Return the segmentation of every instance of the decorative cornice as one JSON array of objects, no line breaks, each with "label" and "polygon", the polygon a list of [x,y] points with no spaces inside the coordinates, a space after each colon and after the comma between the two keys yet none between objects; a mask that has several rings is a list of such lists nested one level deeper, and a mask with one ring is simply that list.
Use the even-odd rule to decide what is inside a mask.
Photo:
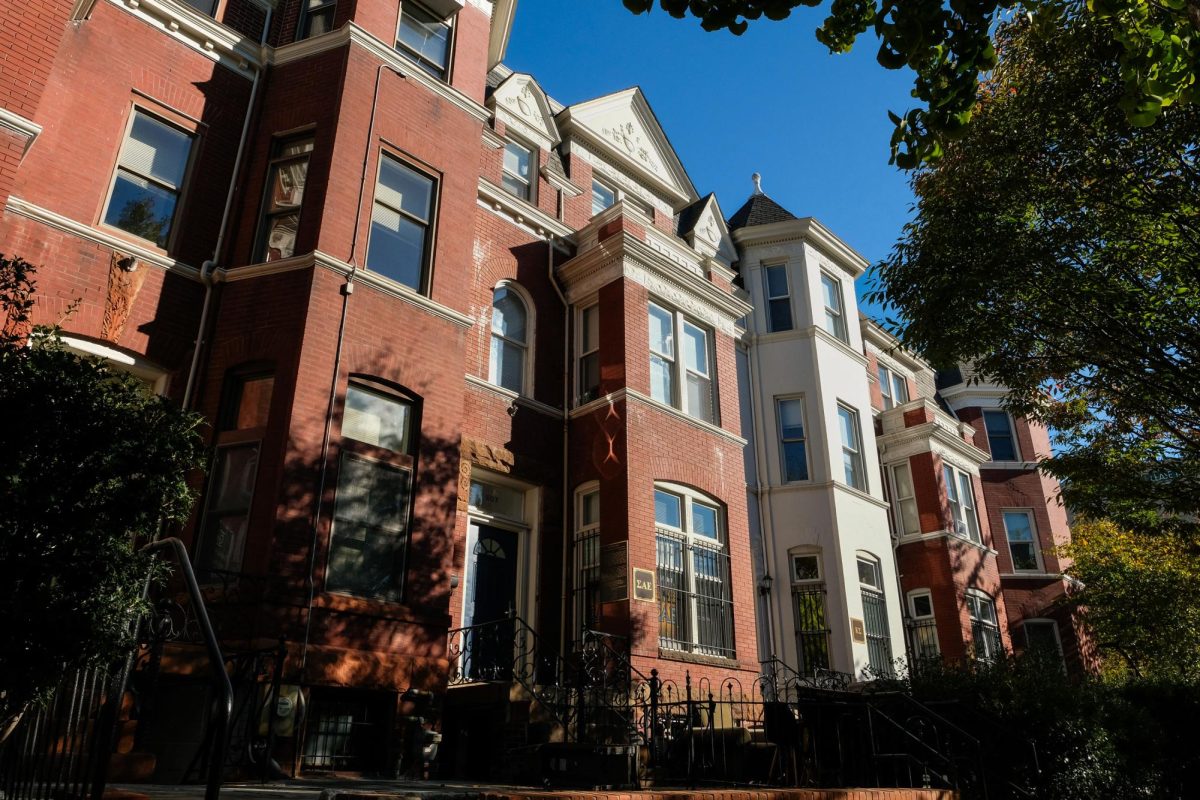
[{"label": "decorative cornice", "polygon": [[176,0],[108,0],[114,5],[162,31],[197,52],[248,78],[266,62],[262,45],[250,38]]},{"label": "decorative cornice", "polygon": [[572,118],[572,108],[567,108],[558,115],[557,123],[560,133],[564,139],[572,137],[581,140],[590,148],[596,149],[624,170],[635,176],[641,182],[669,199],[678,207],[696,199],[657,174],[643,163],[620,151],[602,136]]},{"label": "decorative cornice", "polygon": [[841,490],[858,499],[885,510],[890,509],[890,504],[886,501],[861,490],[856,489],[838,481],[832,480],[817,482],[816,481],[794,482],[785,484],[764,486],[759,489],[750,489],[752,493],[763,495],[787,494],[823,490]]},{"label": "decorative cornice", "polygon": [[493,68],[504,59],[512,28],[516,7],[516,0],[494,0],[490,30],[487,65],[489,70]]},{"label": "decorative cornice", "polygon": [[540,175],[552,185],[556,189],[563,192],[568,197],[577,197],[583,194],[584,190],[576,186],[567,179],[555,172],[551,171],[544,165],[539,171]]},{"label": "decorative cornice", "polygon": [[979,475],[980,465],[988,459],[988,454],[957,436],[936,421],[931,421],[915,426],[900,429],[878,435],[876,441],[885,465],[892,465],[919,453],[932,452],[949,459],[957,466],[975,476]]},{"label": "decorative cornice", "polygon": [[414,81],[482,123],[490,119],[491,113],[487,108],[464,93],[430,75],[414,63],[403,57],[391,46],[374,36],[352,21],[348,21],[339,29],[277,48],[268,48],[271,65],[282,65],[352,44],[361,47],[406,78]]},{"label": "decorative cornice", "polygon": [[5,128],[26,139],[22,152],[22,156],[26,153],[42,130],[42,126],[20,115],[5,108],[0,107],[0,128]]},{"label": "decorative cornice", "polygon": [[484,146],[494,150],[503,148],[507,140],[488,125],[484,125],[482,129],[482,139]]},{"label": "decorative cornice", "polygon": [[857,278],[868,268],[870,262],[813,217],[806,217],[750,227],[740,228],[732,232],[733,240],[743,247],[768,245],[800,240],[815,246]]},{"label": "decorative cornice", "polygon": [[841,351],[846,356],[850,358],[863,367],[867,367],[869,362],[866,356],[862,353],[856,350],[848,343],[831,334],[821,326],[816,325],[812,326],[814,336]]},{"label": "decorative cornice", "polygon": [[562,410],[541,402],[535,399],[504,388],[491,383],[477,376],[468,374],[465,378],[467,385],[508,400],[513,403],[530,409],[559,420],[563,418]]},{"label": "decorative cornice", "polygon": [[135,256],[138,260],[192,280],[199,281],[199,269],[169,257],[165,254],[108,232],[76,221],[26,201],[16,196],[9,196],[6,205],[6,210],[98,245]]},{"label": "decorative cornice", "polygon": [[407,303],[433,316],[450,322],[465,329],[473,326],[475,322],[473,318],[416,292],[408,287],[377,274],[363,269],[356,269],[349,264],[320,251],[316,251],[299,256],[245,267],[223,268],[215,272],[214,279],[223,282],[236,282],[291,271],[319,267],[347,277]]},{"label": "decorative cornice", "polygon": [[[480,205],[503,216],[541,238],[549,238],[558,246],[557,240],[569,240],[574,232],[569,226],[547,214],[531,204],[524,201],[481,177],[478,184],[478,200]],[[560,245],[560,249],[567,249]]]}]

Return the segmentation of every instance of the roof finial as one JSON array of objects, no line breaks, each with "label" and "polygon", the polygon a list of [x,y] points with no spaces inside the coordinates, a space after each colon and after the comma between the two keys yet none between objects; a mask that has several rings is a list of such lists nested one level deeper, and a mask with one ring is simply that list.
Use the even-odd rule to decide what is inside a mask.
[{"label": "roof finial", "polygon": [[756,195],[763,195],[762,185],[761,187],[762,176],[758,172],[754,172],[752,176],[752,180],[755,186],[754,193]]}]

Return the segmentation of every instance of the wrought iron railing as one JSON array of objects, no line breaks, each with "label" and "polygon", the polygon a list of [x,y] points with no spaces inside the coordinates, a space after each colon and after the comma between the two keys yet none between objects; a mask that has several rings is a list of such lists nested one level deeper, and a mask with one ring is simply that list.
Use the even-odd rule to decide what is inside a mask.
[{"label": "wrought iron railing", "polygon": [[910,670],[917,670],[941,663],[941,654],[936,621],[933,617],[907,620],[909,652],[908,666]]}]

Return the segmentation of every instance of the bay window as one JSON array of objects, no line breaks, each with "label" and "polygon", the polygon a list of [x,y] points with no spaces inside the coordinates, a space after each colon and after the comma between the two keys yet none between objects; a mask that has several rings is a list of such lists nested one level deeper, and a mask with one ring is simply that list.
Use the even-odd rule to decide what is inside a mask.
[{"label": "bay window", "polygon": [[[649,334],[651,397],[656,401],[679,408],[688,415],[707,422],[715,422],[715,401],[712,338],[711,331],[694,323],[679,312],[670,310],[652,302],[649,306]],[[682,344],[677,354],[676,342]]]},{"label": "bay window", "polygon": [[1002,515],[1014,572],[1036,572],[1040,570],[1039,552],[1032,515],[1030,511],[1022,510],[1003,510]]},{"label": "bay window", "polygon": [[104,223],[146,240],[161,248],[168,246],[177,216],[177,210],[190,160],[194,138],[192,134],[135,108],[119,157],[112,187],[103,218]]},{"label": "bay window", "polygon": [[439,17],[412,0],[403,0],[396,44],[397,51],[406,58],[415,63],[430,75],[443,80],[447,77],[450,57],[451,27],[448,21]]},{"label": "bay window", "polygon": [[839,403],[838,411],[845,484],[863,491],[867,490],[866,476],[863,458],[861,432],[858,411]]},{"label": "bay window", "polygon": [[1004,410],[984,410],[983,417],[992,461],[1018,461],[1020,457],[1010,417]]},{"label": "bay window", "polygon": [[977,544],[981,543],[980,529],[975,504],[972,477],[956,467],[944,465],[944,476],[948,501],[950,507],[953,532]]}]

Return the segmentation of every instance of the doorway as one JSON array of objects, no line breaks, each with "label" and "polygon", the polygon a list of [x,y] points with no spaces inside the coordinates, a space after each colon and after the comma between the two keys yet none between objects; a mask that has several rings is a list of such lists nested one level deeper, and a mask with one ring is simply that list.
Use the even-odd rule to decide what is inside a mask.
[{"label": "doorway", "polygon": [[512,676],[516,627],[517,591],[520,560],[520,535],[514,531],[471,520],[468,541],[470,546],[464,602],[464,674],[470,680],[508,681]]}]

